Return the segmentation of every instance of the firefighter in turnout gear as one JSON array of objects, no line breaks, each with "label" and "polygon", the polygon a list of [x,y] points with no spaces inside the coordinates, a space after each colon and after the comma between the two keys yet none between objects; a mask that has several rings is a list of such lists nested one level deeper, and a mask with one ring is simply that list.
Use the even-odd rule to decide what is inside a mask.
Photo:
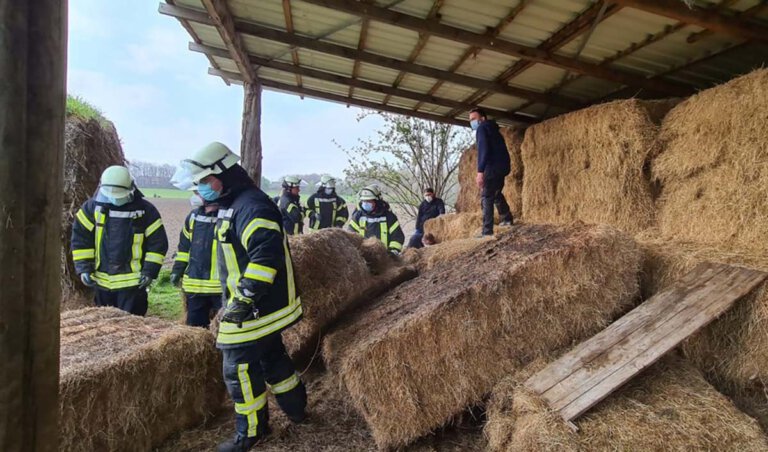
[{"label": "firefighter in turnout gear", "polygon": [[196,207],[186,218],[179,236],[178,248],[170,279],[174,286],[181,286],[186,300],[187,316],[186,325],[208,328],[210,324],[211,313],[217,312],[221,307],[221,299],[222,289],[217,270],[217,242],[214,236],[214,230],[218,215],[218,203],[205,203],[198,193],[194,193],[190,199],[191,204]]},{"label": "firefighter in turnout gear", "polygon": [[112,306],[136,315],[145,315],[148,307],[147,288],[158,275],[168,248],[167,236],[157,209],[143,197],[142,193],[136,188],[128,169],[122,166],[111,166],[102,173],[99,188],[95,196],[84,203],[76,215],[72,231],[71,248],[76,271],[84,285],[95,289],[95,305],[100,306]]},{"label": "firefighter in turnout gear", "polygon": [[310,223],[310,229],[316,230],[334,227],[343,227],[347,221],[349,214],[346,202],[343,198],[336,194],[335,187],[336,180],[329,176],[322,176],[318,190],[315,194],[311,195],[307,201],[307,210]]},{"label": "firefighter in turnout gear", "polygon": [[283,178],[282,186],[283,190],[281,195],[277,202],[282,214],[282,220],[284,228],[286,234],[293,235],[303,234],[303,221],[304,215],[300,203],[300,187],[301,179],[294,176],[287,176]]},{"label": "firefighter in turnout gear", "polygon": [[405,238],[397,217],[391,210],[389,204],[383,200],[380,189],[375,185],[369,185],[361,190],[359,194],[359,204],[347,226],[348,230],[357,233],[366,238],[374,237],[380,240],[387,248],[391,254],[398,255],[402,252],[404,239]]},{"label": "firefighter in turnout gear", "polygon": [[300,423],[305,419],[306,391],[282,342],[281,332],[302,319],[302,306],[296,287],[288,242],[283,230],[281,213],[269,197],[257,187],[237,161],[238,157],[223,144],[214,142],[195,153],[193,157],[182,162],[181,168],[197,186],[202,199],[219,204],[218,218],[215,228],[218,270],[226,305],[217,336],[217,347],[222,350],[224,380],[235,406],[236,432],[234,439],[221,444],[218,450],[225,452],[246,451],[269,434],[267,398],[267,389],[274,395],[278,404],[292,422]]}]

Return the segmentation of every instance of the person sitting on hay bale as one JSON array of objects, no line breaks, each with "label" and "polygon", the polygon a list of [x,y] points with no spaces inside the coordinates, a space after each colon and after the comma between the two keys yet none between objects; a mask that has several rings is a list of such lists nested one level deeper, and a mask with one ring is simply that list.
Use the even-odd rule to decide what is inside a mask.
[{"label": "person sitting on hay bale", "polygon": [[236,433],[233,439],[222,443],[218,450],[222,452],[246,451],[264,439],[270,432],[266,389],[270,390],[281,408],[292,422],[299,423],[305,419],[306,391],[284,346],[281,332],[299,321],[303,311],[297,291],[290,252],[282,223],[282,214],[274,202],[259,188],[237,162],[240,158],[221,143],[215,142],[206,146],[181,163],[181,170],[189,174],[189,181],[198,186],[199,193],[206,201],[219,203],[220,208],[214,232],[217,242],[218,272],[227,302],[218,330],[217,347],[223,352],[223,377],[235,407]]},{"label": "person sitting on hay bale", "polygon": [[284,229],[286,234],[293,235],[303,234],[303,220],[304,216],[300,202],[300,189],[301,179],[295,176],[285,176],[282,183],[282,194],[276,201],[282,214]]},{"label": "person sitting on hay bale", "polygon": [[71,248],[76,271],[84,285],[95,289],[95,305],[100,306],[112,306],[136,315],[145,315],[148,308],[147,288],[158,275],[168,248],[168,240],[159,212],[136,187],[128,168],[121,166],[111,166],[102,173],[99,188],[95,196],[86,201],[77,213],[72,230]]},{"label": "person sitting on hay bale", "polygon": [[433,188],[429,187],[424,191],[424,199],[419,207],[417,216],[415,232],[409,241],[408,248],[422,248],[422,239],[424,235],[424,224],[427,220],[432,219],[445,214],[445,205],[443,200],[435,196],[435,192]]},{"label": "person sitting on hay bale", "polygon": [[346,201],[340,196],[336,192],[335,186],[336,180],[330,176],[324,175],[318,183],[319,187],[316,193],[310,196],[307,202],[307,214],[310,221],[309,228],[315,230],[337,227],[340,228],[344,226],[348,219],[349,214]]},{"label": "person sitting on hay bale", "polygon": [[405,237],[397,217],[391,210],[389,205],[383,198],[378,185],[368,185],[359,192],[359,204],[347,226],[348,230],[367,238],[373,237],[381,241],[392,255],[397,256],[402,252]]},{"label": "person sitting on hay bale", "polygon": [[[182,288],[186,302],[186,324],[192,326],[199,326],[207,329],[210,324],[211,313],[217,312],[221,307],[222,287],[213,261],[214,245],[214,229],[218,214],[219,207],[217,203],[206,202],[196,190],[189,200],[195,209],[188,214],[179,235],[179,244],[170,278],[171,283],[175,286]],[[190,189],[177,182],[176,187],[183,189]]]}]

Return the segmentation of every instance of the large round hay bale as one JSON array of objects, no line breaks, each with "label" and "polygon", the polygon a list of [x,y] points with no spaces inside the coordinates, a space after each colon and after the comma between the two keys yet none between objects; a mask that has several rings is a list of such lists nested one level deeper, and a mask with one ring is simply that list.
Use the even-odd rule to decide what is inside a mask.
[{"label": "large round hay bale", "polygon": [[102,171],[112,165],[125,165],[125,159],[117,132],[113,124],[107,120],[85,119],[69,114],[65,122],[65,138],[63,203],[62,209],[62,305],[64,309],[78,308],[90,303],[87,290],[78,279],[74,269],[70,247],[72,225],[76,214],[82,204],[96,192]]},{"label": "large round hay bale", "polygon": [[652,189],[646,172],[646,162],[655,151],[659,126],[665,113],[674,105],[675,101],[642,101],[633,99],[612,102],[587,108],[560,116],[529,127],[522,145],[522,158],[525,169],[523,188],[523,219],[528,222],[549,223],[566,223],[577,220],[595,224],[610,224],[627,232],[636,233],[654,224],[655,210]]},{"label": "large round hay bale", "polygon": [[737,249],[764,253],[768,247],[768,144],[768,69],[761,69],[721,85],[701,92],[675,107],[665,119],[660,136],[664,151],[653,163],[652,172],[662,185],[658,216],[659,228],[664,236],[708,245],[725,250]]}]

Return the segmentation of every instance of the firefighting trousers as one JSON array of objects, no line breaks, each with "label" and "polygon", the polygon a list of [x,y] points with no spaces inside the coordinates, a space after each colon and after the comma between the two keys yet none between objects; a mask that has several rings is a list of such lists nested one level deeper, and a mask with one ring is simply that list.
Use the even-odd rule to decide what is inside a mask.
[{"label": "firefighting trousers", "polygon": [[148,308],[148,290],[135,287],[126,289],[110,291],[99,288],[95,290],[95,302],[96,306],[106,306],[115,307],[135,315],[144,316]]},{"label": "firefighting trousers", "polygon": [[306,389],[295,370],[294,366],[284,347],[281,334],[273,334],[243,347],[223,350],[223,376],[230,395],[234,402],[236,426],[237,433],[243,437],[257,437],[269,433],[268,424],[267,389],[273,394],[279,406],[291,420],[298,421],[303,420],[307,400]]},{"label": "firefighting trousers", "polygon": [[222,306],[222,298],[221,294],[197,294],[185,293],[186,305],[186,324],[190,326],[198,326],[208,328],[210,324],[211,313],[215,315]]}]

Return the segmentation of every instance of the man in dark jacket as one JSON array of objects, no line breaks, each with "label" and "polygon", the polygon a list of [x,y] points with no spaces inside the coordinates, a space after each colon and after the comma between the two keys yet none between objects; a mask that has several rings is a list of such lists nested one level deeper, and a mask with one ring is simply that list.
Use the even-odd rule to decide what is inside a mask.
[{"label": "man in dark jacket", "polygon": [[286,234],[293,235],[303,234],[303,222],[304,216],[300,202],[300,187],[301,179],[294,176],[285,176],[282,183],[282,194],[277,202],[283,217],[283,225]]},{"label": "man in dark jacket", "polygon": [[95,305],[100,306],[112,306],[136,315],[145,315],[148,307],[148,287],[158,275],[168,248],[167,236],[158,211],[152,204],[145,200],[142,193],[136,188],[128,169],[122,166],[111,166],[102,173],[100,186],[96,195],[84,203],[77,213],[72,232],[71,247],[76,271],[85,285],[95,289]]},{"label": "man in dark jacket", "polygon": [[419,248],[423,247],[422,240],[424,233],[424,223],[429,219],[435,218],[441,215],[445,214],[445,205],[443,200],[435,196],[434,189],[430,187],[425,190],[424,198],[419,207],[415,228],[415,232],[410,239],[408,246],[414,248]]},{"label": "man in dark jacket", "polygon": [[316,230],[334,227],[343,227],[348,219],[348,208],[345,200],[336,193],[335,186],[335,179],[326,175],[321,178],[317,192],[309,197],[307,201],[307,210],[311,229]]},{"label": "man in dark jacket", "polygon": [[397,216],[392,212],[388,203],[384,201],[379,187],[375,185],[368,185],[359,192],[359,203],[346,229],[367,238],[373,237],[381,241],[392,255],[399,255],[402,251],[405,236],[399,224]]},{"label": "man in dark jacket", "polygon": [[219,203],[218,219],[215,230],[218,270],[226,305],[217,336],[217,347],[222,350],[224,380],[235,406],[236,434],[233,439],[219,445],[219,452],[245,452],[269,434],[267,398],[267,389],[273,394],[279,406],[294,423],[305,420],[306,391],[282,342],[281,332],[302,319],[302,307],[294,277],[294,269],[280,211],[268,196],[258,188],[237,162],[239,158],[223,144],[213,142],[181,163],[205,201]]},{"label": "man in dark jacket", "polygon": [[482,236],[492,235],[494,223],[493,210],[495,205],[501,218],[500,225],[511,225],[513,220],[510,209],[502,192],[505,178],[511,171],[510,157],[504,139],[499,130],[498,124],[492,120],[488,120],[485,111],[480,108],[475,108],[470,113],[470,123],[472,128],[476,133],[478,160],[476,182],[481,191],[483,217]]}]

